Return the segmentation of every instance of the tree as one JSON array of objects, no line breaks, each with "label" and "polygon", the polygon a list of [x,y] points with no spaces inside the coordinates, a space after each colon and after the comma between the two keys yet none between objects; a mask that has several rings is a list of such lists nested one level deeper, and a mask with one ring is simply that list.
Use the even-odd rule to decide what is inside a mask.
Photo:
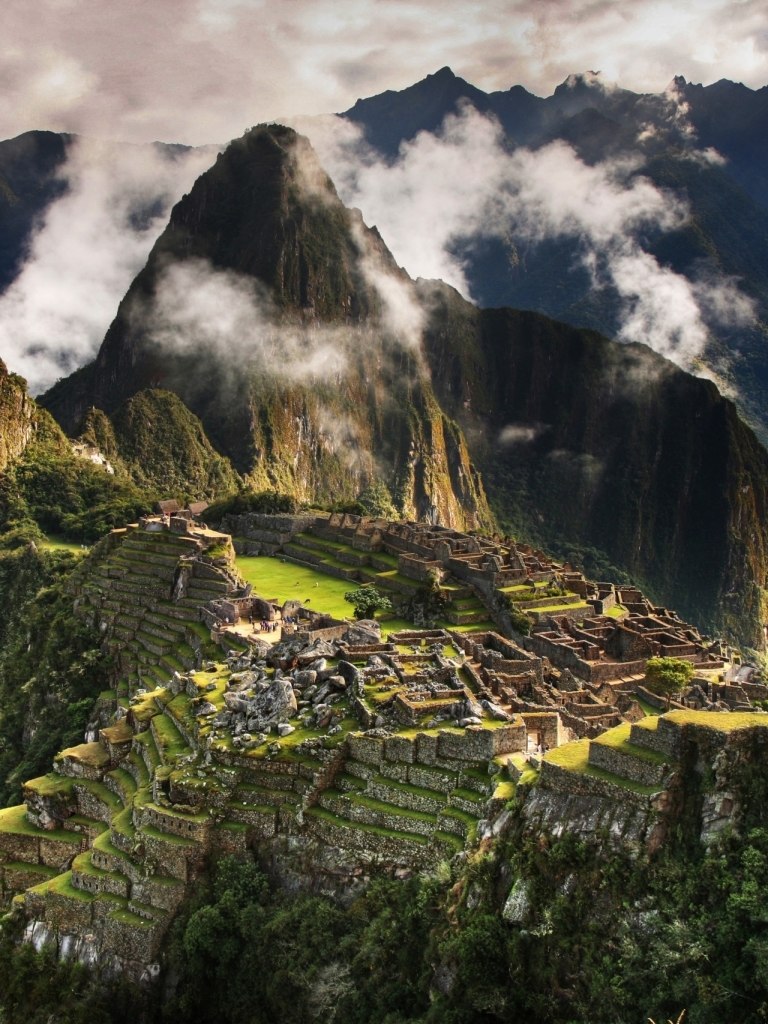
[{"label": "tree", "polygon": [[695,671],[693,666],[688,662],[672,657],[653,658],[648,661],[646,667],[646,686],[651,692],[667,697],[667,705],[669,706],[672,695],[678,693],[690,683]]},{"label": "tree", "polygon": [[397,518],[397,512],[393,504],[391,492],[383,482],[374,482],[359,494],[358,501],[366,510],[364,514],[391,519]]},{"label": "tree", "polygon": [[509,615],[511,625],[514,631],[521,635],[526,636],[530,634],[531,621],[528,617],[515,603],[512,599],[512,595],[507,593],[501,592],[501,603]]},{"label": "tree", "polygon": [[373,585],[369,584],[356,590],[345,593],[344,600],[353,605],[355,618],[360,619],[368,619],[373,618],[376,611],[391,611],[393,606],[389,598],[379,593]]}]

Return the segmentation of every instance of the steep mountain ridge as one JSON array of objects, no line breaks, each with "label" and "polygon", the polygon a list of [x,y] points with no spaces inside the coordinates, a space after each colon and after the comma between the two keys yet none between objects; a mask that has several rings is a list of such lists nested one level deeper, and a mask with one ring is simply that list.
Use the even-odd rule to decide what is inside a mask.
[{"label": "steep mountain ridge", "polygon": [[[305,500],[352,498],[377,478],[383,479],[403,513],[462,526],[491,523],[482,486],[470,463],[462,433],[442,413],[419,354],[406,329],[388,326],[393,301],[396,315],[411,314],[407,275],[400,271],[377,232],[364,226],[359,212],[345,209],[306,140],[287,128],[266,125],[233,142],[174,209],[169,224],[121,304],[93,367],[56,386],[41,401],[70,432],[77,432],[90,405],[111,413],[126,399],[144,388],[160,386],[176,393],[203,422],[209,438],[253,487],[279,486]],[[231,335],[217,351],[204,341],[189,348],[162,348],[151,332],[153,313],[162,303],[168,267],[187,267],[207,285],[224,288],[225,300],[242,299],[247,283],[247,338]],[[214,311],[223,315],[225,302]]]},{"label": "steep mountain ridge", "polygon": [[501,525],[516,535],[557,550],[562,557],[583,558],[590,548],[603,553],[607,563],[643,583],[657,600],[714,630],[724,629],[753,647],[763,647],[768,575],[768,456],[750,429],[739,418],[733,403],[722,397],[712,383],[687,374],[643,345],[619,345],[591,330],[579,330],[532,312],[508,309],[476,310],[448,287],[420,281],[435,313],[424,341],[440,405],[461,425]]}]

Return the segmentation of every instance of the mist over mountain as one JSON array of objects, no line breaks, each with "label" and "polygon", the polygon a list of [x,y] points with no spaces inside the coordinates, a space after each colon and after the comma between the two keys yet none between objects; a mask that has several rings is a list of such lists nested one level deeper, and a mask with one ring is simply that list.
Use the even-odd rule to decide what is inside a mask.
[{"label": "mist over mountain", "polygon": [[145,260],[153,242],[165,224],[171,206],[213,160],[218,147],[194,148],[170,144],[132,145],[52,132],[33,131],[0,143],[0,348],[13,369],[26,377],[34,394],[93,358],[113,315],[118,301]]},{"label": "mist over mountain", "polygon": [[[532,153],[528,178],[549,183],[541,210],[552,223],[532,232],[517,208],[485,208],[446,229],[441,245],[465,281],[465,292],[481,305],[528,308],[626,340],[644,340],[685,367],[712,377],[731,395],[764,442],[768,436],[768,363],[764,351],[768,291],[768,177],[765,172],[768,119],[768,87],[755,91],[725,80],[704,88],[676,77],[663,94],[636,94],[606,83],[594,72],[571,76],[549,97],[540,99],[519,86],[486,95],[445,68],[409,88],[361,100],[340,116],[363,132],[365,164],[391,168],[390,180],[427,151],[427,137],[450,144],[457,119],[466,118],[468,106],[500,127],[495,152]],[[586,210],[591,195],[598,199],[599,176],[621,178],[625,192],[642,180],[652,186],[670,215],[619,225],[618,238],[636,240],[636,258],[629,274],[618,267],[616,242],[598,238]],[[593,177],[574,214],[558,217],[559,189],[577,188],[582,166],[593,168]],[[355,178],[344,197],[366,208],[372,174],[368,169]],[[472,161],[476,135],[467,137],[463,159],[470,174],[483,179],[490,151]],[[506,174],[495,186],[496,195],[520,190],[520,174]],[[670,308],[682,313],[676,321],[666,315]],[[386,212],[376,222],[387,232]],[[444,186],[446,196],[457,191],[454,183]],[[560,152],[559,166],[546,155]]]}]

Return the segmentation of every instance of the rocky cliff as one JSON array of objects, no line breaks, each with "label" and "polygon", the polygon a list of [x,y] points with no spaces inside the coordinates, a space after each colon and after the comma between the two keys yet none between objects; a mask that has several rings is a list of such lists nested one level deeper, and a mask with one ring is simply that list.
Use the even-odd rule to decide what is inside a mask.
[{"label": "rocky cliff", "polygon": [[448,288],[422,283],[436,313],[425,346],[442,407],[460,423],[502,524],[518,534],[555,547],[562,555],[579,546],[601,549],[612,563],[646,585],[653,597],[712,629],[725,629],[757,649],[764,644],[767,559],[768,454],[711,382],[690,376],[642,345],[619,346],[593,331],[575,329],[532,312],[509,310],[476,310]]},{"label": "rocky cliff", "polygon": [[26,384],[18,375],[9,374],[4,363],[0,359],[0,471],[4,470],[10,460],[20,455],[24,450],[34,429],[35,415],[35,402],[27,395]]}]

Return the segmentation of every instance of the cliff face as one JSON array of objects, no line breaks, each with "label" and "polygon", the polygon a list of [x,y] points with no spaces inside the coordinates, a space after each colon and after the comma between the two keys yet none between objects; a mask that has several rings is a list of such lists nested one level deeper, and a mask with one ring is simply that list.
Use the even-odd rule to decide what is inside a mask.
[{"label": "cliff face", "polygon": [[[35,402],[27,393],[26,381],[17,375],[9,374],[4,363],[0,359],[0,473],[4,471],[9,462],[23,454],[29,443],[35,436],[41,421],[41,413]],[[48,434],[52,430],[64,440],[58,427],[52,423],[48,414],[43,412],[42,416]]]},{"label": "cliff face", "polygon": [[427,338],[428,356],[441,405],[463,427],[474,463],[480,468],[502,525],[551,547],[578,546],[599,548],[612,562],[644,584],[656,600],[713,629],[724,628],[753,647],[763,647],[768,563],[768,454],[711,382],[690,376],[643,346],[619,346],[594,332],[575,329],[532,312],[473,309],[449,289],[442,289],[439,310]]}]

